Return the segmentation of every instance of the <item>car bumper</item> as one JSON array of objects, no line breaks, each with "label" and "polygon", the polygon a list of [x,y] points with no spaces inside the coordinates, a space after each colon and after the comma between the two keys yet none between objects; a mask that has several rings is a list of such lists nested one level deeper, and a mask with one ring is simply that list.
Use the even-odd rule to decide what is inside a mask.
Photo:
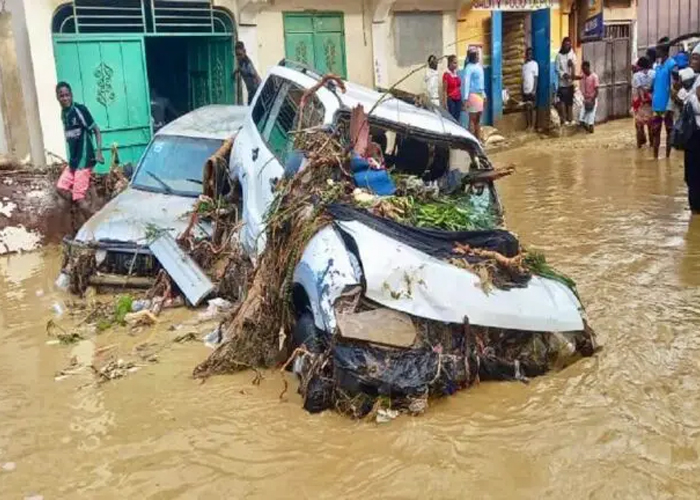
[{"label": "car bumper", "polygon": [[103,274],[122,276],[147,277],[154,277],[160,269],[160,265],[151,252],[147,247],[125,242],[108,242],[100,241],[89,244],[68,238],[64,238],[63,242],[64,254],[64,263],[68,262],[73,251],[85,249],[93,249],[95,253],[97,272]]}]

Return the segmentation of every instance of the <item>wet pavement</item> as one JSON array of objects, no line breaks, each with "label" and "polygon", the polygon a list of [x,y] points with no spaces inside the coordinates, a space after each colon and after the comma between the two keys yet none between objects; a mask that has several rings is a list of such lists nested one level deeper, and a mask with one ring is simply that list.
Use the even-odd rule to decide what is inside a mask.
[{"label": "wet pavement", "polygon": [[[595,135],[538,142],[493,156],[496,165],[516,164],[517,174],[499,183],[508,223],[525,244],[545,251],[551,262],[575,278],[604,351],[559,373],[523,383],[488,383],[435,403],[423,417],[402,417],[386,425],[352,421],[330,412],[309,416],[292,389],[284,402],[278,398],[283,386],[279,373],[267,373],[259,386],[252,385],[253,373],[211,379],[203,384],[190,378],[191,369],[210,352],[200,343],[173,343],[167,327],[184,323],[186,311],[168,311],[158,326],[133,334],[123,327],[73,346],[47,345],[46,322],[56,316],[52,305],[68,298],[52,289],[60,261],[57,249],[0,259],[0,498],[88,499],[293,498],[696,498],[700,487],[700,217],[690,221],[680,157],[653,162],[648,151],[635,151],[632,124],[628,120],[599,127]],[[160,344],[159,363],[149,363],[125,378],[96,386],[90,373],[81,373],[57,382],[53,376],[74,358],[91,360],[105,346],[123,354],[144,341]],[[202,335],[205,325],[185,326]]]}]

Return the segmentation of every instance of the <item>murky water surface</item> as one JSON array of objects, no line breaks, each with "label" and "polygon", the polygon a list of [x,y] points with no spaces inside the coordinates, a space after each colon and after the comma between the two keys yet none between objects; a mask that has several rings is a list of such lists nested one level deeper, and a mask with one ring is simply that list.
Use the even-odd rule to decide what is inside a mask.
[{"label": "murky water surface", "polygon": [[[493,156],[496,164],[516,163],[518,174],[500,183],[509,225],[528,244],[543,249],[556,265],[576,278],[604,350],[596,357],[526,385],[518,383],[485,384],[434,404],[424,417],[399,419],[386,426],[355,422],[329,412],[315,417],[305,413],[292,389],[286,403],[278,399],[282,386],[280,375],[270,372],[260,386],[251,385],[252,373],[217,378],[202,384],[188,377],[192,369],[209,351],[200,343],[174,344],[167,341],[169,324],[179,325],[188,317],[182,312],[170,312],[159,327],[132,335],[124,328],[72,347],[47,345],[46,322],[53,317],[52,304],[68,298],[52,290],[59,262],[57,250],[0,259],[0,499],[21,499],[37,493],[47,499],[146,498],[163,499],[218,498],[698,498],[700,479],[700,218],[689,220],[680,160],[649,162],[648,153],[634,151],[631,123],[620,122],[600,128],[594,137],[541,142]],[[126,355],[136,343],[161,342],[160,361],[126,378],[95,387],[88,372],[57,382],[53,376],[73,358],[90,360],[101,347]],[[185,326],[201,333],[203,325]]]}]

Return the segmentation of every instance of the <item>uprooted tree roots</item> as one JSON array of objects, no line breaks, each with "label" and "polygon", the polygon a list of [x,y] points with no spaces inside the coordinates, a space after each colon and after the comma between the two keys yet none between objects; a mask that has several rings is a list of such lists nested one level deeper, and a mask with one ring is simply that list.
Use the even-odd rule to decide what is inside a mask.
[{"label": "uprooted tree roots", "polygon": [[82,296],[86,289],[88,288],[90,279],[96,270],[97,266],[95,249],[87,247],[82,247],[74,246],[68,251],[64,251],[62,267],[68,274],[70,279],[69,290],[74,294]]},{"label": "uprooted tree roots", "polygon": [[319,229],[331,222],[322,209],[343,195],[346,184],[341,182],[346,158],[341,145],[326,133],[318,131],[299,134],[296,145],[299,149],[312,152],[303,171],[292,178],[280,181],[273,206],[266,221],[266,245],[253,274],[247,294],[224,327],[224,342],[205,361],[195,368],[193,376],[201,378],[216,374],[228,373],[251,367],[271,367],[279,361],[279,346],[280,332],[291,328],[293,321],[291,294],[293,272],[307,243]]}]

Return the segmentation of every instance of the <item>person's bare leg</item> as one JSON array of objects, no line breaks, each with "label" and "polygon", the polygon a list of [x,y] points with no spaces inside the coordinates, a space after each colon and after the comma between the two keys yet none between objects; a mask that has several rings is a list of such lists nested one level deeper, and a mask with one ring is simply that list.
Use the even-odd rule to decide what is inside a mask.
[{"label": "person's bare leg", "polygon": [[566,112],[567,122],[573,122],[573,106],[567,104],[566,107]]},{"label": "person's bare leg", "polygon": [[83,199],[75,202],[76,206],[79,210],[82,216],[85,220],[89,219],[93,214],[91,205],[87,199]]},{"label": "person's bare leg", "polygon": [[560,123],[562,126],[565,122],[564,107],[564,105],[561,101],[557,103],[556,108],[560,119]]},{"label": "person's bare leg", "polygon": [[63,189],[57,188],[56,187],[56,191],[58,195],[58,200],[61,205],[69,205],[72,201],[72,193],[69,191]]},{"label": "person's bare leg", "polygon": [[672,137],[673,126],[674,120],[673,112],[667,112],[664,118],[664,123],[666,134],[666,159],[670,158],[672,149],[671,141]]},{"label": "person's bare leg", "polygon": [[482,140],[481,133],[481,127],[480,123],[481,117],[481,113],[479,112],[477,113],[473,113],[475,135],[480,141]]},{"label": "person's bare leg", "polygon": [[663,126],[663,124],[659,123],[659,116],[654,116],[650,124],[650,140],[653,151],[653,158],[656,160],[659,156],[660,143],[661,129]]}]

